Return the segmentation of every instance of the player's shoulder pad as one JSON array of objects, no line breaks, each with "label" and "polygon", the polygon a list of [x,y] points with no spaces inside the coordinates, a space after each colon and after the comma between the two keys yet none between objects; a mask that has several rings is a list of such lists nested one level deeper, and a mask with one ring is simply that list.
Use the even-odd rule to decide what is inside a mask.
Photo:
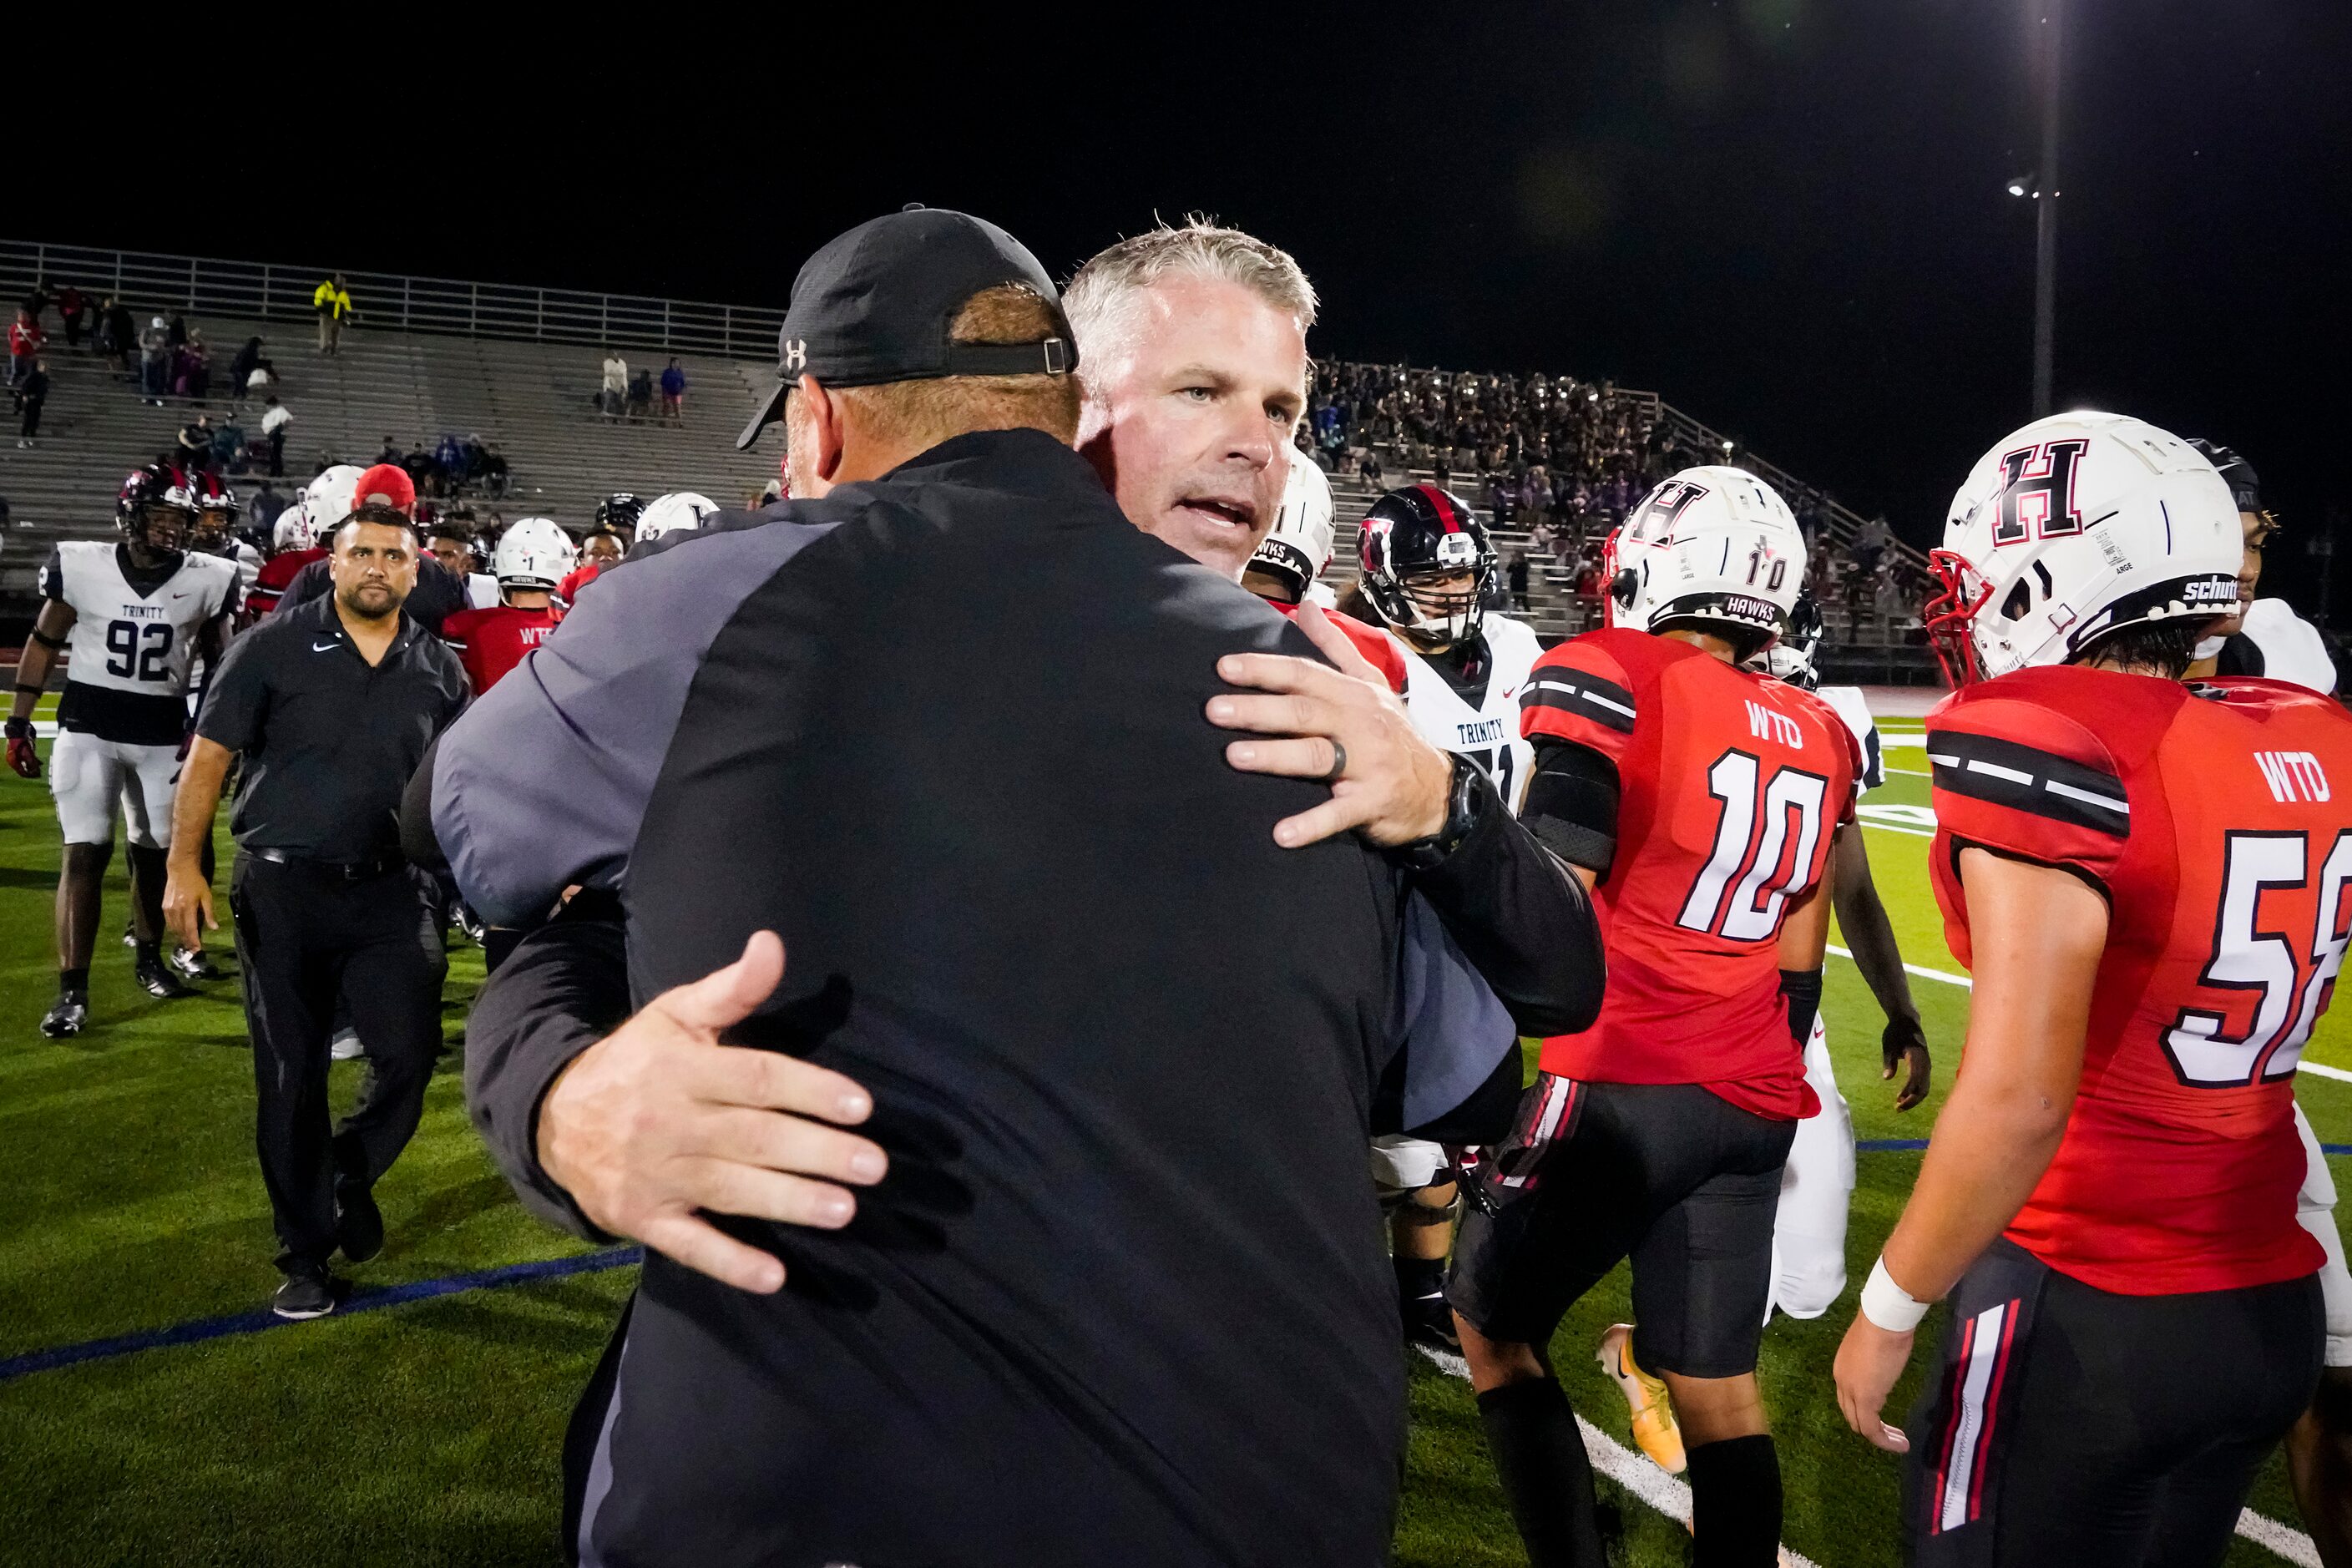
[{"label": "player's shoulder pad", "polygon": [[1580,740],[1594,730],[1621,738],[1632,735],[1638,719],[1637,676],[1618,655],[1626,651],[1612,640],[1620,634],[1606,630],[1586,634],[1554,647],[1535,662],[1521,698],[1523,732],[1531,739],[1542,733]]},{"label": "player's shoulder pad", "polygon": [[2187,691],[2176,683],[2066,667],[2028,669],[1965,689],[1940,703],[1927,719],[1925,749],[1935,792],[2120,841],[2130,834],[2129,779],[2135,764],[2151,754]]}]

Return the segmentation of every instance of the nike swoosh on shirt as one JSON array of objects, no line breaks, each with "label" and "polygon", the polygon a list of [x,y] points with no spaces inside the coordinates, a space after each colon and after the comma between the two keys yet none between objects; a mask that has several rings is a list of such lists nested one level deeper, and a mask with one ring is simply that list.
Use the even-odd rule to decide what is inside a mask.
[{"label": "nike swoosh on shirt", "polygon": [[311,648],[311,652],[326,651],[340,647],[340,642],[331,640],[323,644],[314,643]]}]

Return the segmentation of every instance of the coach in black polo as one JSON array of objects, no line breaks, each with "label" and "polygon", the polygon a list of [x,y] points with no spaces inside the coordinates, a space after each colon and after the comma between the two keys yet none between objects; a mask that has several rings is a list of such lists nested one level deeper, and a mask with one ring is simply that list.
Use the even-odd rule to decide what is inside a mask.
[{"label": "coach in black polo", "polygon": [[[761,410],[791,426],[795,481],[824,492],[628,562],[443,740],[425,807],[468,901],[497,921],[533,921],[572,883],[625,910],[626,937],[568,918],[527,937],[487,992],[468,1031],[469,1099],[495,1153],[532,1207],[593,1234],[599,1214],[651,1242],[641,1287],[567,1444],[569,1549],[587,1563],[948,1565],[1368,1564],[1385,1559],[1403,1436],[1403,1364],[1364,1142],[1381,1117],[1423,1128],[1519,1072],[1511,1021],[1419,899],[1543,904],[1550,949],[1532,963],[1559,1026],[1578,1027],[1598,1003],[1598,941],[1580,893],[1486,796],[1467,795],[1406,869],[1354,836],[1285,851],[1272,825],[1327,797],[1318,783],[1238,773],[1205,713],[1225,653],[1311,651],[1305,637],[1246,592],[1135,529],[1075,450],[1070,348],[1049,279],[1009,235],[959,214],[911,211],[852,230],[803,268],[783,333],[788,387]],[[644,1222],[584,1150],[694,1093],[740,1097],[669,1158],[625,1164],[647,1184],[730,1155],[742,1184],[701,1206],[763,1215],[814,1132],[759,1110],[817,1068],[866,1090],[889,1171],[839,1230],[711,1215],[769,1274],[749,1274],[687,1220]],[[638,1015],[608,1036],[585,1003],[623,961]],[[719,1017],[742,1051],[646,1040]],[[978,336],[973,309],[1007,291],[1019,336]],[[936,392],[856,394],[929,379]]]},{"label": "coach in black polo", "polygon": [[[433,884],[401,858],[396,840],[400,795],[430,742],[464,708],[469,686],[456,656],[402,610],[417,572],[418,546],[408,519],[388,507],[361,507],[333,533],[333,594],[269,618],[232,642],[209,686],[175,795],[165,912],[185,942],[211,920],[210,893],[199,862],[232,755],[245,759],[231,820],[238,848],[229,890],[258,1092],[257,1149],[280,1245],[275,1311],[289,1319],[324,1316],[338,1299],[328,1262],[338,1247],[354,1263],[375,1255],[383,1227],[371,1191],[415,1132],[440,1037],[439,1003],[446,966]],[[369,1052],[370,1074],[359,1105],[331,1133],[328,1103],[330,1035],[339,994]]]}]

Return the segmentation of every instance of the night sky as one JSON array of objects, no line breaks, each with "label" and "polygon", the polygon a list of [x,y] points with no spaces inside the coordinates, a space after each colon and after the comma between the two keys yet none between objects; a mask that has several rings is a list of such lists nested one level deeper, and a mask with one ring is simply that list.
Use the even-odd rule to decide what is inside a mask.
[{"label": "night sky", "polygon": [[[1071,11],[989,13],[985,37],[949,37],[861,6],[859,30],[829,39],[798,27],[730,36],[637,13],[642,37],[602,34],[593,64],[478,46],[456,85],[404,47],[390,89],[337,94],[362,68],[271,67],[234,89],[235,150],[214,155],[158,135],[105,166],[142,186],[222,192],[216,219],[159,235],[156,203],[114,199],[118,183],[46,168],[8,224],[22,237],[779,304],[802,258],[835,231],[911,200],[975,211],[1010,227],[1057,273],[1158,214],[1208,210],[1294,250],[1325,295],[1316,353],[1481,369],[1545,369],[1648,388],[1922,542],[1973,458],[2029,414],[2033,218],[2003,185],[2037,162],[2027,0],[1680,0],[1680,4],[1116,9],[1089,26]],[[2342,386],[2352,210],[2352,7],[2345,0],[2069,0],[2057,362],[2058,405],[2108,407],[2239,447],[2263,473],[2266,500],[2306,538],[2352,506]],[[60,114],[120,123],[128,107],[84,91]],[[262,130],[270,100],[308,110]]]}]

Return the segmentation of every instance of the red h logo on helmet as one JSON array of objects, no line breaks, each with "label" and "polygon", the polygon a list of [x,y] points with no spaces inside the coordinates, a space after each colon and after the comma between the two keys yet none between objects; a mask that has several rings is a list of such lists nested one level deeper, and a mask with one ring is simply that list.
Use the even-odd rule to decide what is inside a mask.
[{"label": "red h logo on helmet", "polygon": [[2078,438],[2054,440],[2005,453],[2000,460],[2005,482],[1999,498],[1999,514],[1992,535],[1996,547],[2036,538],[2043,540],[2079,533],[2084,524],[2074,500],[2074,481],[2079,462],[2089,443]]}]

